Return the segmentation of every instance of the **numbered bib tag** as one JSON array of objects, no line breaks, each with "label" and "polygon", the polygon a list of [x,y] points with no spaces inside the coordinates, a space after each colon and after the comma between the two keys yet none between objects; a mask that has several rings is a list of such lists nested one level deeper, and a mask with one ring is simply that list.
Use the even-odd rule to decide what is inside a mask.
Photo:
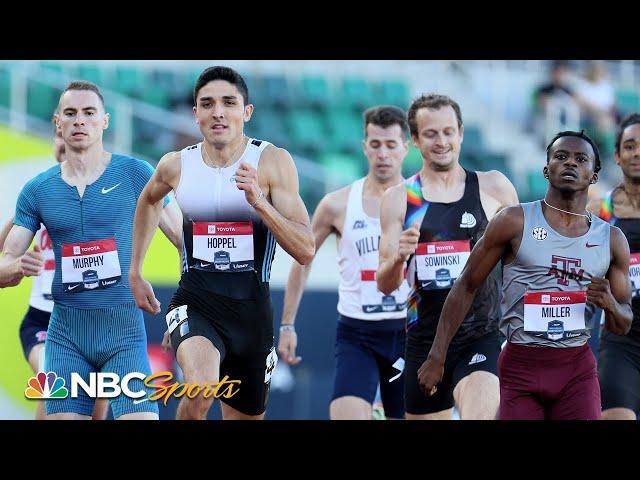
[{"label": "numbered bib tag", "polygon": [[573,291],[571,292],[526,292],[524,300],[524,330],[534,336],[554,341],[572,338],[583,334],[586,329],[585,322],[586,291]]},{"label": "numbered bib tag", "polygon": [[361,302],[363,313],[399,312],[405,309],[407,303],[406,299],[400,299],[398,290],[394,291],[391,295],[385,295],[378,290],[376,280],[376,270],[361,270],[361,281],[360,285],[361,293]]},{"label": "numbered bib tag", "polygon": [[201,270],[217,272],[239,272],[250,271],[254,269],[253,226],[251,222],[193,222],[193,246],[194,268]]},{"label": "numbered bib tag", "polygon": [[449,289],[460,275],[469,257],[471,248],[469,240],[461,240],[459,241],[429,242],[419,243],[415,254],[417,271],[417,276],[420,288],[424,290]]},{"label": "numbered bib tag", "polygon": [[188,305],[182,305],[175,308],[168,312],[165,317],[169,334],[170,334],[181,324],[188,318],[187,311]]},{"label": "numbered bib tag", "polygon": [[89,290],[111,288],[121,282],[121,268],[115,239],[100,240],[82,243],[66,244],[62,246],[61,264],[63,289],[63,293],[76,293]]}]

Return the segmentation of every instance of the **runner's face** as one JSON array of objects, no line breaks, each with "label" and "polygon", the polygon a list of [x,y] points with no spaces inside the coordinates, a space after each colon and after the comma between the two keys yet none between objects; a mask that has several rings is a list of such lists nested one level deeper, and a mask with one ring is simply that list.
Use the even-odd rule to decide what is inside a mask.
[{"label": "runner's face", "polygon": [[620,152],[615,152],[615,161],[620,167],[625,177],[632,179],[640,179],[640,124],[632,124],[624,129],[620,142]]},{"label": "runner's face", "polygon": [[59,108],[60,114],[56,116],[57,125],[65,142],[67,151],[84,151],[96,143],[102,141],[103,132],[108,126],[109,115],[104,110],[101,100],[95,92],[88,90],[68,90],[61,96]]},{"label": "runner's face", "polygon": [[459,129],[455,112],[451,106],[448,105],[436,110],[423,107],[416,112],[417,136],[412,136],[414,144],[420,151],[424,160],[437,170],[448,170],[457,166],[463,137],[463,128]]},{"label": "runner's face", "polygon": [[550,150],[548,165],[544,167],[544,172],[548,176],[550,184],[555,188],[561,191],[580,191],[588,189],[589,185],[596,182],[598,175],[594,173],[595,157],[595,153],[589,143],[585,140],[578,137],[569,136],[567,137],[562,137],[555,141]]},{"label": "runner's face", "polygon": [[236,86],[224,80],[216,80],[208,83],[199,90],[194,111],[197,123],[205,139],[211,144],[222,147],[231,143],[243,135],[244,123],[250,120],[254,105],[244,105],[243,97]]},{"label": "runner's face", "polygon": [[403,161],[408,151],[408,142],[404,137],[400,125],[395,124],[385,128],[374,124],[369,123],[366,127],[366,137],[363,142],[363,146],[364,152],[368,160],[369,170],[379,182],[384,183],[398,175],[401,169]]}]

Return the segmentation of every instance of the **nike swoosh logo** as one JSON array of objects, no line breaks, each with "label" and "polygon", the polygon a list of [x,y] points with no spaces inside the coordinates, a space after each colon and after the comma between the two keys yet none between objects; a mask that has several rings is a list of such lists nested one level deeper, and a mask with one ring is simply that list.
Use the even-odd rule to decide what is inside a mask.
[{"label": "nike swoosh logo", "polygon": [[67,291],[70,291],[80,286],[81,285],[77,285],[73,286],[71,288],[71,286],[67,288]]},{"label": "nike swoosh logo", "polygon": [[600,245],[598,244],[589,244],[587,241],[586,246],[588,248],[590,248],[595,247]]},{"label": "nike swoosh logo", "polygon": [[101,191],[102,194],[106,194],[118,187],[121,183],[119,183],[110,188],[106,189],[103,187]]},{"label": "nike swoosh logo", "polygon": [[207,267],[211,265],[211,263],[209,263],[201,262],[201,267]]},{"label": "nike swoosh logo", "polygon": [[149,400],[149,398],[144,398],[142,399],[135,399],[131,402],[135,405],[145,402]]}]

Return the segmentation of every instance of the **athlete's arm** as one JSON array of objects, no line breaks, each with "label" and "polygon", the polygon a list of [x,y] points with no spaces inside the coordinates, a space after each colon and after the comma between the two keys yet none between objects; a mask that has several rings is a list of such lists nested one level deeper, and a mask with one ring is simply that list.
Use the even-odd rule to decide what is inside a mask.
[{"label": "athlete's arm", "polygon": [[267,227],[275,237],[279,245],[300,264],[306,264],[311,261],[315,253],[315,245],[308,214],[305,206],[299,194],[298,173],[292,158],[286,150],[270,146],[263,151],[259,166],[262,175],[266,176],[268,192],[272,203],[262,196],[256,169],[243,162],[236,173],[236,184],[239,189],[244,191],[248,203],[253,206]]},{"label": "athlete's arm", "polygon": [[521,207],[509,207],[496,215],[489,223],[484,234],[474,247],[460,277],[456,280],[445,301],[439,320],[435,338],[427,358],[418,371],[419,382],[426,395],[431,395],[435,386],[442,380],[446,355],[450,343],[469,310],[477,289],[481,286],[498,262],[505,254],[513,239],[518,237],[522,231],[524,218]]},{"label": "athlete's arm", "polygon": [[611,248],[611,263],[605,278],[592,277],[591,282],[587,288],[587,301],[603,309],[605,314],[605,327],[611,332],[618,335],[625,335],[629,332],[633,318],[633,314],[631,306],[632,293],[629,272],[630,253],[628,243],[623,233],[616,226],[611,226],[610,244]]},{"label": "athlete's arm", "polygon": [[380,211],[381,235],[379,250],[379,264],[376,276],[378,290],[388,295],[398,288],[404,279],[404,267],[407,260],[416,250],[419,238],[419,223],[415,222],[409,229],[403,231],[403,225],[406,212],[406,190],[403,182],[386,190],[382,197]]},{"label": "athlete's arm", "polygon": [[13,222],[14,218],[13,216],[3,227],[0,231],[0,251],[2,251],[4,246],[4,243],[9,233],[13,226]]},{"label": "athlete's arm", "polygon": [[[294,325],[302,294],[312,267],[313,258],[308,264],[301,265],[297,262],[293,262],[291,268],[285,293],[283,311],[281,319],[281,325]],[[327,238],[335,230],[334,221],[340,214],[340,210],[336,191],[325,196],[318,205],[312,219],[311,227],[317,251]],[[295,330],[280,330],[278,352],[285,363],[292,365],[298,364],[302,357],[297,357],[295,353],[297,345],[297,336]]]},{"label": "athlete's arm", "polygon": [[485,172],[477,172],[482,203],[489,220],[491,220],[495,214],[507,207],[517,205],[519,202],[516,190],[512,183],[503,173],[496,170]]},{"label": "athlete's arm", "polygon": [[39,245],[35,245],[33,251],[27,251],[28,247],[36,234],[25,227],[14,225],[10,231],[4,243],[2,254],[0,257],[0,288],[8,287],[18,285],[24,276],[36,276],[40,274],[44,264]]},{"label": "athlete's arm", "polygon": [[177,248],[178,252],[182,255],[183,248],[182,229],[182,213],[175,203],[175,201],[172,201],[165,206],[162,210],[159,221],[159,227],[169,241]]},{"label": "athlete's arm", "polygon": [[159,224],[163,205],[163,199],[173,188],[180,174],[180,152],[170,152],[161,159],[154,172],[142,191],[138,199],[133,225],[133,238],[131,263],[129,273],[129,282],[131,290],[138,306],[149,313],[156,314],[160,311],[160,304],[154,295],[152,287],[142,276],[142,264],[154,233]]}]

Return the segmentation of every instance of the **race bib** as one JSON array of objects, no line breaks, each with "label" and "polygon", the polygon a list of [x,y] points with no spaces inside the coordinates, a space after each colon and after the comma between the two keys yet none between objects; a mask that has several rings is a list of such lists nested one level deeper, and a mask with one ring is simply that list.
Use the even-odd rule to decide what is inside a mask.
[{"label": "race bib", "polygon": [[187,311],[188,305],[182,305],[171,310],[165,317],[169,334],[170,334],[188,318]]},{"label": "race bib", "polygon": [[228,272],[239,272],[250,271],[254,269],[253,226],[251,222],[193,222],[193,246],[194,268],[207,271]]},{"label": "race bib", "polygon": [[55,259],[46,259],[44,262],[44,266],[43,270],[41,274],[41,290],[43,297],[47,300],[51,300],[53,299],[51,290],[55,273]]},{"label": "race bib", "polygon": [[640,253],[631,253],[630,258],[629,275],[631,280],[632,288],[632,297],[637,297],[640,290]]},{"label": "race bib", "polygon": [[47,300],[51,300],[53,299],[51,290],[55,273],[55,259],[52,242],[48,234],[47,230],[43,227],[39,239],[39,245],[42,252],[44,263],[44,267],[41,276],[40,284],[43,297]]},{"label": "race bib", "polygon": [[70,244],[63,244],[62,249],[61,262],[63,293],[75,293],[90,290],[110,288],[120,283],[121,279],[121,268],[115,239],[108,239],[82,243]]},{"label": "race bib", "polygon": [[574,291],[572,292],[526,292],[524,300],[524,330],[531,335],[554,341],[572,338],[583,334],[586,329],[585,319],[586,291]]},{"label": "race bib", "polygon": [[469,257],[471,248],[469,240],[459,240],[457,241],[427,242],[418,244],[415,257],[416,258],[417,276],[420,288],[424,290],[447,289],[451,288],[454,282],[460,275]]},{"label": "race bib", "polygon": [[376,280],[376,270],[361,270],[361,281],[360,285],[361,291],[361,302],[363,313],[397,312],[404,310],[407,304],[406,298],[402,299],[397,297],[398,291],[394,291],[392,295],[385,295],[378,290]]}]

